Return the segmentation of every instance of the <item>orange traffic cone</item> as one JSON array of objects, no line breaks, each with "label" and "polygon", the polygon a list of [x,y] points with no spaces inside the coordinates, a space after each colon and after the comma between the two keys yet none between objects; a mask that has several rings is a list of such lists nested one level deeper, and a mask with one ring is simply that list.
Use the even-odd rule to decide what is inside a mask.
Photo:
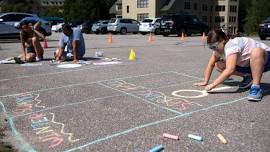
[{"label": "orange traffic cone", "polygon": [[184,41],[184,39],[185,35],[183,31],[181,34],[181,36],[180,40],[183,41]]},{"label": "orange traffic cone", "polygon": [[48,44],[46,39],[44,39],[44,43],[43,48],[48,48]]},{"label": "orange traffic cone", "polygon": [[153,40],[153,37],[151,31],[149,35],[148,41],[150,44]]},{"label": "orange traffic cone", "polygon": [[206,37],[205,32],[203,32],[202,39],[204,40]]},{"label": "orange traffic cone", "polygon": [[111,44],[112,44],[113,40],[112,39],[112,34],[110,32],[108,39],[108,43]]}]

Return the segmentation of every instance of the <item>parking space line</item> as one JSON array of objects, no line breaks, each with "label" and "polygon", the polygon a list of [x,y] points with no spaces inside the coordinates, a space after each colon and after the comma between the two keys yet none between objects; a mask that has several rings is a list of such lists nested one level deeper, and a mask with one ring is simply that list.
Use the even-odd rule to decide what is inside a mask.
[{"label": "parking space line", "polygon": [[[126,95],[127,94],[121,94],[117,95],[109,96],[97,98],[87,100],[74,103],[67,104],[56,106],[51,107],[36,111],[28,113],[26,113],[22,115],[13,116],[12,118],[16,118],[25,116],[33,114],[40,112],[42,112],[55,109],[60,108],[67,107],[65,106],[70,106],[83,103],[92,101],[105,99],[109,98],[118,97]],[[152,90],[155,89],[159,89],[171,87],[176,86],[182,85],[187,83],[196,82],[194,81],[187,81],[183,83],[179,83],[165,86],[160,87],[152,88]]]},{"label": "parking space line", "polygon": [[94,101],[101,100],[109,98],[119,97],[121,96],[125,96],[125,94],[118,94],[120,95],[116,95],[103,97],[91,99],[86,100],[78,102],[66,104],[56,106],[50,107],[40,110],[28,113],[27,113],[20,115],[14,116],[11,118],[16,118],[25,116],[37,113],[46,111],[55,109],[59,108],[63,108],[67,106],[71,106],[75,105],[89,102]]},{"label": "parking space line", "polygon": [[120,89],[116,89],[109,86],[105,85],[101,83],[98,83],[98,84],[107,88],[109,88],[113,90],[116,90],[117,91],[133,97],[141,100],[145,102],[153,105],[162,109],[164,109],[173,113],[178,114],[182,114],[182,113],[176,110],[162,106],[158,104],[156,104],[152,102],[138,96],[134,95],[134,94],[119,90]]},{"label": "parking space line", "polygon": [[83,149],[84,148],[88,146],[90,146],[101,142],[104,141],[111,139],[115,137],[122,136],[126,135],[134,131],[136,131],[140,129],[156,125],[173,120],[184,117],[185,116],[189,116],[195,113],[211,110],[211,109],[216,108],[223,106],[229,105],[243,100],[247,98],[245,97],[243,98],[242,98],[227,102],[225,100],[225,102],[201,109],[186,113],[180,114],[176,116],[170,118],[164,119],[157,121],[141,125],[131,128],[128,129],[117,133],[112,134],[102,138],[97,139],[93,141],[90,141],[85,144],[81,145],[79,145],[76,147],[69,149],[65,150],[65,152],[70,152]]},{"label": "parking space line", "polygon": [[23,138],[21,134],[18,132],[14,122],[12,118],[12,117],[9,116],[5,108],[4,104],[0,101],[0,105],[2,109],[3,113],[4,111],[5,116],[8,121],[8,122],[13,134],[18,142],[20,143],[19,145],[21,149],[21,150],[29,152],[38,152],[32,148]]},{"label": "parking space line", "polygon": [[156,75],[170,73],[174,73],[174,71],[168,71],[166,72],[155,73],[143,74],[145,75],[130,76],[119,78],[103,80],[88,82],[87,84],[86,82],[78,83],[67,85],[55,87],[44,89],[30,91],[26,92],[11,94],[0,96],[0,98],[11,97],[9,96],[14,96],[27,93],[41,92],[46,91],[58,89],[72,87],[77,86],[90,85],[95,83],[99,83],[102,82],[115,80],[128,79],[134,78],[143,77],[151,75]]},{"label": "parking space line", "polygon": [[129,63],[127,64],[123,64],[113,65],[101,66],[97,66],[85,68],[76,69],[72,70],[68,70],[57,72],[47,73],[39,74],[27,75],[13,78],[7,79],[0,79],[0,82],[8,81],[13,80],[26,78],[30,78],[40,76],[54,75],[66,73],[71,72],[73,72],[87,70],[91,69],[102,68],[114,66],[118,66],[133,65],[138,63]]}]

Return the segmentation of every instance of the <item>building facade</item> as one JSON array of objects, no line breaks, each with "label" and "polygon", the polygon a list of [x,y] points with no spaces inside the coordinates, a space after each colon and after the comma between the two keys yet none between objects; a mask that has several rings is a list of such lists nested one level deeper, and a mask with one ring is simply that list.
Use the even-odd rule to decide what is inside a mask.
[{"label": "building facade", "polygon": [[42,7],[47,6],[63,6],[64,4],[64,0],[39,0],[40,2],[40,4]]},{"label": "building facade", "polygon": [[222,27],[226,30],[230,30],[232,32],[236,32],[238,28],[238,20],[239,0],[135,0],[118,0],[117,3],[118,7],[122,1],[122,5],[121,10],[122,14],[117,16],[121,16],[124,18],[130,18],[135,19],[139,21],[143,20],[144,18],[153,17],[153,18],[158,17],[172,13],[178,13],[182,12],[189,13],[195,15],[212,28],[217,28]]}]

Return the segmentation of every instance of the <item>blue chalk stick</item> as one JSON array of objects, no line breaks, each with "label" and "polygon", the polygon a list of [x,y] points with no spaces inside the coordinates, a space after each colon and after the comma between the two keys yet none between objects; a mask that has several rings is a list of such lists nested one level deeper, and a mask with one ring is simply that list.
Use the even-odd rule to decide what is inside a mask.
[{"label": "blue chalk stick", "polygon": [[200,136],[189,134],[188,133],[188,137],[196,140],[201,141],[204,139]]},{"label": "blue chalk stick", "polygon": [[158,145],[160,146],[157,146],[151,149],[149,152],[159,152],[163,150],[164,149],[163,145]]}]

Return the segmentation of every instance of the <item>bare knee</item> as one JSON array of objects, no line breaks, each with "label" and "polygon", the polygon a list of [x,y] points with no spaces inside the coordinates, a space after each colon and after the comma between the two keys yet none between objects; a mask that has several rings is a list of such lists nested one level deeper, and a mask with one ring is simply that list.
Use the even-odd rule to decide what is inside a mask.
[{"label": "bare knee", "polygon": [[[259,59],[260,58],[264,60],[265,56],[264,58],[265,55],[265,50],[261,48],[255,48],[253,49],[252,49],[250,57],[252,58],[250,59]],[[261,58],[262,56],[263,58]]]}]

